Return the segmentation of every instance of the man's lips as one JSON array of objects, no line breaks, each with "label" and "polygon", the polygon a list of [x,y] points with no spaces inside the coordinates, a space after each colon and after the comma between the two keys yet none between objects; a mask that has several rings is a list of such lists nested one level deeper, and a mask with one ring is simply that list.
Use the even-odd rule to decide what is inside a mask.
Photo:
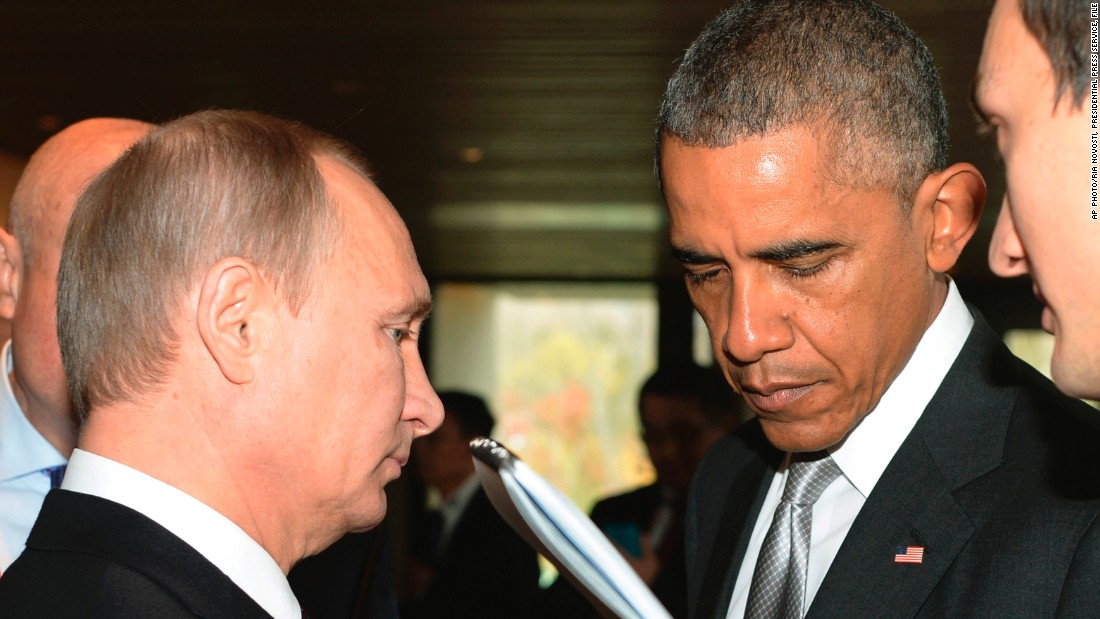
[{"label": "man's lips", "polygon": [[1041,317],[1041,326],[1043,330],[1050,334],[1054,334],[1053,312],[1051,311],[1050,307],[1037,284],[1033,281],[1032,287],[1034,296],[1043,306]]},{"label": "man's lips", "polygon": [[394,460],[398,463],[398,464],[402,469],[407,464],[409,457],[409,450],[398,452],[390,456]]},{"label": "man's lips", "polygon": [[1046,305],[1046,302],[1044,297],[1036,282],[1035,283],[1033,279],[1032,284],[1033,295],[1043,304]]},{"label": "man's lips", "polygon": [[820,383],[794,383],[773,382],[760,385],[741,385],[741,391],[757,409],[767,412],[779,412],[811,391]]}]

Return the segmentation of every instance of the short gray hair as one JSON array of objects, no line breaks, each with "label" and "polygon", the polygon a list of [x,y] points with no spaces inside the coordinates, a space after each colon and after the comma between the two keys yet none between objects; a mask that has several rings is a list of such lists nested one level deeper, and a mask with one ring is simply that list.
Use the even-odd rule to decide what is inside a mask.
[{"label": "short gray hair", "polygon": [[62,358],[76,410],[84,418],[92,407],[128,399],[154,388],[165,379],[180,337],[172,328],[183,298],[217,260],[233,256],[245,257],[273,279],[294,312],[299,311],[311,291],[311,273],[330,256],[342,226],[337,211],[330,203],[315,157],[328,154],[366,174],[350,147],[300,124],[253,112],[211,110],[180,118],[153,131],[97,178],[77,202],[64,243],[58,280],[58,330]]}]

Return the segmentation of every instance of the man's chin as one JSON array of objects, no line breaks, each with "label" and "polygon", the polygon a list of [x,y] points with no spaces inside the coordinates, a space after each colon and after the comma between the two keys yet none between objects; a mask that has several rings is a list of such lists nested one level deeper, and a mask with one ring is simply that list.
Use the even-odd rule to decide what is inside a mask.
[{"label": "man's chin", "polygon": [[787,452],[810,452],[823,450],[836,444],[844,438],[845,434],[844,430],[832,430],[811,422],[773,421],[760,416],[760,422],[765,435],[770,443],[779,450]]},{"label": "man's chin", "polygon": [[1051,361],[1051,377],[1058,388],[1064,393],[1072,397],[1095,400],[1100,400],[1100,352],[1093,350],[1074,350],[1074,345],[1067,345],[1064,339],[1060,339],[1056,336],[1054,352]]},{"label": "man's chin", "polygon": [[[350,517],[347,526],[348,532],[359,533],[373,529],[380,525],[386,515],[388,503],[386,493],[380,490],[374,499],[370,500],[365,499],[361,504],[357,505],[354,515]],[[364,493],[365,497],[371,493]]]}]

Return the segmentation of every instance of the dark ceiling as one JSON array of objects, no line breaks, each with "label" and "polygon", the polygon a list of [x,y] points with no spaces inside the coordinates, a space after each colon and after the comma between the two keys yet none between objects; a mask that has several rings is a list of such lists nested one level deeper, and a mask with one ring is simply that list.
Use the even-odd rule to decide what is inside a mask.
[{"label": "dark ceiling", "polygon": [[[409,222],[426,271],[432,278],[649,279],[669,273],[660,203],[652,175],[652,121],[659,95],[681,52],[725,2],[653,0],[411,0],[400,2],[325,0],[314,2],[142,2],[54,0],[0,2],[0,150],[26,156],[56,129],[85,117],[107,115],[162,121],[207,106],[250,108],[298,119],[357,144],[372,162],[380,185]],[[991,191],[986,220],[956,276],[977,286],[1004,287],[989,278],[983,255],[1004,182],[990,144],[977,140],[967,98],[988,15],[988,0],[905,2],[884,2],[925,38],[940,66],[950,106],[954,159],[974,162],[986,173]]]}]

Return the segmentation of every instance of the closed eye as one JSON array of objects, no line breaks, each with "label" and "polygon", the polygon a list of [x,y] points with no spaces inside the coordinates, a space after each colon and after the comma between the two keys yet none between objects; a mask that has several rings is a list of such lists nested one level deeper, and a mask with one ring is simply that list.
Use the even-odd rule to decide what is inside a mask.
[{"label": "closed eye", "polygon": [[815,265],[807,267],[802,267],[786,266],[782,267],[790,276],[797,279],[804,278],[808,278],[823,272],[831,265],[833,258],[831,257],[824,261]]},{"label": "closed eye", "polygon": [[710,270],[698,273],[687,271],[685,275],[690,283],[702,283],[714,279],[721,271],[721,269],[712,269]]}]

